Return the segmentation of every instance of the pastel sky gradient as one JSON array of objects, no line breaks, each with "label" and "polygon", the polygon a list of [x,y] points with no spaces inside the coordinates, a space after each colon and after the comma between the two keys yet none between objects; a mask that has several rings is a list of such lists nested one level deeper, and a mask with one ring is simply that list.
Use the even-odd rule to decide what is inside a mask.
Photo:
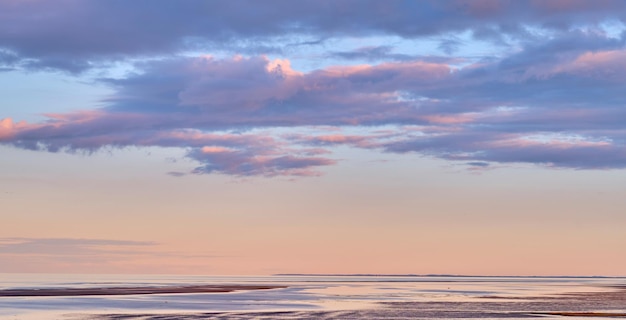
[{"label": "pastel sky gradient", "polygon": [[251,274],[296,273],[389,273],[497,275],[626,275],[626,62],[626,2],[619,0],[571,0],[293,1],[29,0],[0,2],[0,272]]}]

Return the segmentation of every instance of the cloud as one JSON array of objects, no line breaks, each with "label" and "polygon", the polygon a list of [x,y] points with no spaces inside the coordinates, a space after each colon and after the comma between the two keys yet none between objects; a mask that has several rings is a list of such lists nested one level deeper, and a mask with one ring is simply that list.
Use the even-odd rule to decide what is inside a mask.
[{"label": "cloud", "polygon": [[199,265],[206,269],[208,259],[224,258],[224,255],[216,255],[209,252],[195,252],[167,251],[158,243],[150,241],[140,241],[80,238],[0,238],[0,258],[3,262],[0,266],[1,272],[11,272],[62,273],[68,270],[77,270],[82,273],[135,273],[139,272],[148,273],[163,272],[163,270],[170,272],[179,272],[192,265]]},{"label": "cloud", "polygon": [[[180,58],[144,63],[144,72],[127,78],[104,80],[117,90],[115,95],[106,100],[108,106],[100,110],[48,115],[49,121],[34,124],[16,123],[9,119],[0,121],[0,140],[21,148],[52,151],[94,151],[105,146],[152,146],[189,148],[188,157],[200,163],[193,173],[219,173],[244,176],[319,175],[315,168],[336,163],[332,158],[318,156],[329,152],[330,147],[341,144],[396,153],[416,152],[445,159],[474,162],[531,163],[570,168],[621,168],[625,167],[623,118],[626,99],[621,92],[626,69],[624,49],[599,49],[592,51],[547,44],[558,58],[542,62],[540,69],[535,59],[518,57],[535,49],[490,62],[478,62],[456,70],[444,62],[410,61],[388,62],[373,65],[335,66],[304,73],[293,69],[287,59],[270,60],[264,56],[217,59],[212,57]],[[343,134],[283,135],[273,133],[278,127],[284,130],[318,127],[361,128],[361,134]],[[392,126],[390,132],[374,133],[379,126]]]},{"label": "cloud", "polygon": [[454,38],[449,38],[445,39],[442,39],[439,44],[438,48],[442,51],[449,55],[450,55],[457,51],[462,44],[462,43],[463,42],[458,39]]},{"label": "cloud", "polygon": [[[201,148],[193,149],[187,156],[205,165],[193,169],[193,173],[202,174],[215,172],[233,175],[245,176],[260,175],[270,177],[280,175],[303,176],[312,176],[320,174],[312,168],[314,167],[335,164],[335,160],[318,157],[308,156],[310,150],[282,150],[280,146],[276,145],[269,147],[261,146],[253,147],[249,144],[245,144],[243,148],[233,148],[218,146],[205,146]],[[275,140],[266,138],[273,143]]]},{"label": "cloud", "polygon": [[490,166],[490,164],[486,162],[472,161],[474,162],[470,162],[466,163],[468,165],[473,167],[477,167],[484,168]]},{"label": "cloud", "polygon": [[186,175],[184,172],[168,172],[167,174],[174,177],[182,177]]},{"label": "cloud", "polygon": [[372,63],[379,63],[382,61],[417,61],[417,60],[425,62],[455,64],[467,62],[468,59],[460,57],[448,57],[432,55],[420,55],[412,54],[394,53],[394,46],[367,46],[365,47],[359,47],[353,50],[341,51],[330,51],[327,55],[328,58],[349,60],[350,61],[366,61]]},{"label": "cloud", "polygon": [[400,61],[407,60],[414,60],[421,57],[404,54],[392,53],[393,47],[391,46],[368,46],[366,47],[359,47],[354,50],[346,51],[331,51],[328,55],[329,57],[350,60],[382,61],[396,60]]},{"label": "cloud", "polygon": [[473,165],[484,162],[503,163],[528,163],[549,166],[547,167],[582,169],[601,169],[626,168],[626,148],[621,144],[603,141],[595,141],[587,136],[577,141],[572,141],[566,134],[564,140],[548,139],[537,140],[536,138],[524,137],[514,134],[473,133],[471,136],[464,132],[462,135],[452,134],[434,138],[421,138],[396,142],[386,145],[387,151],[400,153],[415,152],[436,156],[444,159],[460,161],[469,161]]},{"label": "cloud", "polygon": [[49,238],[0,238],[0,255],[20,255],[67,256],[94,256],[106,254],[109,255],[127,255],[145,252],[142,248],[146,248],[158,245],[153,242],[100,239]]},{"label": "cloud", "polygon": [[[54,152],[95,152],[105,147],[181,147],[197,165],[188,172],[168,173],[173,176],[215,173],[238,176],[309,176],[322,174],[324,167],[338,163],[332,156],[334,146],[347,146],[397,154],[412,152],[471,165],[529,163],[551,167],[586,169],[626,168],[624,120],[626,116],[624,88],[626,69],[626,4],[622,1],[601,1],[591,5],[585,1],[493,1],[489,0],[411,1],[272,1],[210,2],[182,1],[174,4],[162,1],[85,1],[63,0],[61,4],[41,1],[2,2],[0,11],[0,63],[9,68],[36,69],[60,69],[76,73],[116,60],[134,60],[134,72],[118,78],[99,78],[94,81],[110,87],[115,93],[101,101],[101,109],[47,114],[45,122],[31,123],[0,119],[0,143],[26,149]],[[328,58],[336,64],[303,71],[287,57],[295,48],[317,46],[314,56]],[[401,49],[415,40],[431,41],[448,55],[438,56],[402,53]],[[487,38],[491,48],[476,47],[472,50],[491,50],[490,54],[463,57],[453,55]],[[397,45],[361,45],[360,37],[385,38],[391,36],[401,42]],[[195,54],[189,52],[227,51],[233,56]],[[265,51],[280,53],[279,59],[255,53]],[[347,41],[330,51],[327,45]]]},{"label": "cloud", "polygon": [[[95,1],[60,0],[53,3],[45,1],[3,1],[0,5],[0,50],[11,53],[9,64],[17,63],[26,68],[58,69],[78,73],[107,62],[139,57],[171,55],[186,51],[221,49],[250,54],[282,52],[283,47],[297,42],[312,43],[320,39],[388,35],[412,39],[470,31],[478,38],[488,38],[501,41],[506,37],[528,38],[532,33],[529,29],[540,28],[551,31],[559,31],[583,24],[599,24],[608,20],[626,21],[626,4],[621,0],[588,1],[540,1],[436,0],[412,2],[397,0],[383,1],[352,0],[336,1],[302,0],[296,3],[287,0],[255,1],[204,1],[185,0],[174,3],[158,0],[120,1]],[[440,46],[445,52],[453,52],[458,43],[447,36]],[[312,41],[301,41],[302,37],[316,39]]]}]

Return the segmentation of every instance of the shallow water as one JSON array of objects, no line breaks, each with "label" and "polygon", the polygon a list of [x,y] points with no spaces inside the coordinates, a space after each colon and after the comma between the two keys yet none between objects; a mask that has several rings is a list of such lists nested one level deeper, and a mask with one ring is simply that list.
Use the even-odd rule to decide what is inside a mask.
[{"label": "shallow water", "polygon": [[[287,288],[216,293],[148,294],[112,296],[0,297],[0,319],[102,319],[336,319],[432,319],[441,318],[526,319],[532,317],[563,319],[559,316],[544,314],[548,312],[603,312],[626,313],[626,295],[615,287],[626,285],[626,278],[548,278],[496,277],[309,276],[216,277],[212,276],[159,276],[2,274],[0,274],[0,290],[13,289],[142,287],[163,286],[212,285],[283,285]],[[567,319],[591,319],[588,317],[567,317]]]}]

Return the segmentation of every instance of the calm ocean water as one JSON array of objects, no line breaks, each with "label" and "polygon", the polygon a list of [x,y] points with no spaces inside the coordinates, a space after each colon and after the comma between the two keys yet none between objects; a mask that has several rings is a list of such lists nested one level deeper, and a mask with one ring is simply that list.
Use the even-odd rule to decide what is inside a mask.
[{"label": "calm ocean water", "polygon": [[[497,319],[525,319],[531,317],[562,319],[550,312],[585,312],[626,313],[626,299],[622,287],[626,285],[626,278],[579,278],[467,277],[369,276],[229,276],[99,275],[0,274],[0,290],[15,289],[136,287],[240,284],[283,285],[287,288],[216,293],[146,294],[107,296],[0,297],[0,319],[245,319],[428,319],[445,318],[468,319],[476,318]],[[566,319],[589,319],[589,317],[571,316]]]}]

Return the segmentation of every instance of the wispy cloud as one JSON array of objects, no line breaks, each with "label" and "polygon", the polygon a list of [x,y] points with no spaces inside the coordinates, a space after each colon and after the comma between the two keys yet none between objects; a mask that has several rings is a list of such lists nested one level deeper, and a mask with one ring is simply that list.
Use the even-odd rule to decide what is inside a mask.
[{"label": "wispy cloud", "polygon": [[105,254],[108,255],[130,255],[134,254],[145,253],[147,248],[154,247],[158,243],[139,241],[132,241],[101,239],[85,239],[63,238],[0,238],[0,255],[30,255],[53,256],[67,257],[68,256],[97,256]]},{"label": "wispy cloud", "polygon": [[75,238],[0,238],[0,268],[0,272],[66,272],[70,270],[87,273],[118,272],[124,273],[138,270],[148,273],[166,270],[173,272],[179,272],[190,265],[206,267],[211,260],[232,256],[217,255],[211,252],[173,251],[168,251],[163,244],[150,241],[138,241],[103,239]]}]

